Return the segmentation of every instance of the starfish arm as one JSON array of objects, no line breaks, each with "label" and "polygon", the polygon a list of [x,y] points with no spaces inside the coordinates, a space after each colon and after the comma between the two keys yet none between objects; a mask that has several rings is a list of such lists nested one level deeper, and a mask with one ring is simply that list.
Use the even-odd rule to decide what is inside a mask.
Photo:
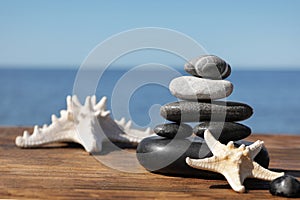
[{"label": "starfish arm", "polygon": [[150,128],[145,129],[147,130],[127,129],[129,130],[124,131],[124,134],[121,134],[116,137],[118,138],[115,138],[117,142],[127,142],[125,141],[132,143],[137,143],[137,144],[141,142],[144,138],[150,136],[151,134],[152,133]]},{"label": "starfish arm", "polygon": [[[78,141],[75,135],[75,131],[71,130],[67,131],[65,131],[63,135],[61,132],[51,131],[53,132],[48,131],[44,131],[44,128],[40,128],[36,126],[35,125],[33,133],[31,135],[28,131],[24,131],[24,132],[23,136],[18,136],[15,141],[16,145],[19,147],[25,148],[36,147],[44,145],[51,143],[60,142],[78,142]],[[52,128],[55,130],[56,127]]]},{"label": "starfish arm", "polygon": [[261,150],[264,143],[263,141],[257,140],[257,141],[249,146],[248,147],[249,151],[249,155],[251,159],[254,159],[256,156]]},{"label": "starfish arm", "polygon": [[103,118],[99,119],[99,125],[100,123],[102,129],[107,130],[114,130],[108,134],[106,134],[108,139],[113,142],[122,142],[126,143],[137,144],[143,139],[149,136],[153,133],[152,132],[150,128],[145,129],[147,130],[142,130],[136,129],[131,127],[132,122],[130,119],[126,124],[125,119],[125,118],[120,120],[120,121],[115,120],[111,120],[108,117],[106,121],[105,119],[105,123],[103,123]]},{"label": "starfish arm", "polygon": [[257,163],[253,161],[253,165],[254,167],[252,171],[251,177],[254,178],[262,179],[263,180],[271,181],[275,179],[284,175],[284,172],[278,173],[279,172],[274,172],[264,168]]},{"label": "starfish arm", "polygon": [[186,159],[186,163],[190,166],[194,168],[205,170],[214,171],[214,172],[218,172],[220,171],[219,167],[218,158],[217,159],[214,155],[213,157],[202,159],[192,159],[188,157]]},{"label": "starfish arm", "polygon": [[123,133],[121,134],[110,134],[108,138],[110,140],[113,142],[120,142],[131,143],[135,143],[137,144],[143,139],[135,136],[129,135],[127,133]]},{"label": "starfish arm", "polygon": [[226,146],[222,144],[214,138],[214,137],[208,129],[206,129],[204,133],[204,138],[210,150],[212,151],[213,155],[217,156],[222,155],[226,148]]},{"label": "starfish arm", "polygon": [[232,171],[235,170],[236,169],[233,169],[234,170],[227,171],[226,171],[222,173],[226,179],[233,190],[237,192],[241,193],[245,192],[245,188],[242,184],[244,180],[241,179],[245,179],[241,177],[237,171]]}]

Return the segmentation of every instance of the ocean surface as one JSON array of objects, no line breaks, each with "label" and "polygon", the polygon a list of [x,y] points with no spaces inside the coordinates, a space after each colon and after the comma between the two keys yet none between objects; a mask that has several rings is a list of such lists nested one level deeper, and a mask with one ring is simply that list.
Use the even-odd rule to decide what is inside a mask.
[{"label": "ocean surface", "polygon": [[[72,95],[80,86],[80,98],[83,103],[85,91],[89,94],[96,94],[98,100],[103,96],[108,96],[107,109],[111,109],[113,118],[120,119],[123,115],[127,120],[132,119],[135,126],[142,128],[149,126],[153,128],[157,123],[162,123],[166,121],[159,114],[159,106],[177,100],[176,98],[171,95],[167,87],[170,80],[180,74],[187,75],[184,71],[178,71],[178,74],[171,74],[167,75],[159,71],[144,71],[134,76],[130,76],[127,70],[108,70],[104,72],[96,86],[92,83],[88,84],[89,79],[82,83],[78,83],[77,74],[77,70],[47,69],[40,70],[34,69],[0,69],[0,92],[1,96],[0,111],[0,126],[28,126],[50,124],[51,113],[59,116],[59,111],[66,108],[66,104],[65,100],[67,95]],[[227,100],[246,103],[254,108],[254,113],[251,118],[240,123],[246,124],[251,128],[253,133],[261,133],[300,134],[300,71],[233,71],[231,76],[228,79],[234,84],[234,92]],[[91,72],[91,77],[97,73]],[[94,87],[97,89],[89,89]]]}]

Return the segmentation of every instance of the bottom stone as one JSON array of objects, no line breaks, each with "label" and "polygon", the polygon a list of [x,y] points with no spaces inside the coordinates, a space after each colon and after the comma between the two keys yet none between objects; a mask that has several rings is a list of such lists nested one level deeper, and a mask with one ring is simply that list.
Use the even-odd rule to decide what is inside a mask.
[{"label": "bottom stone", "polygon": [[[149,171],[156,173],[167,174],[181,176],[189,176],[207,178],[222,178],[222,175],[216,173],[203,170],[194,169],[187,165],[185,161],[186,157],[188,157],[196,159],[209,157],[213,156],[203,139],[199,139],[196,137],[192,137],[185,139],[169,139],[158,136],[153,136],[144,139],[140,143],[137,148],[137,158],[141,165]],[[269,158],[268,153],[265,147],[263,147],[259,154],[255,157],[255,161],[265,168],[268,168],[269,162]],[[234,143],[237,147],[242,144],[249,145],[253,142],[242,141],[238,141]]]}]

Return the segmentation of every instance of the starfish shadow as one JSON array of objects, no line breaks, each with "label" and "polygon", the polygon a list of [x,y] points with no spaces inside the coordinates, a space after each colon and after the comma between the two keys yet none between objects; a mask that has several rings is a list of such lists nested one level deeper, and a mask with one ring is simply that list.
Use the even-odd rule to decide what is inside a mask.
[{"label": "starfish shadow", "polygon": [[[136,147],[137,146],[132,144],[126,143],[112,143],[109,145],[105,142],[104,141],[101,152],[93,153],[91,154],[96,155],[106,155],[110,153],[115,151],[119,151],[123,149],[135,149]],[[38,150],[43,149],[80,149],[84,150],[84,147],[80,144],[72,142],[59,142],[61,143],[56,143],[46,144],[42,146],[41,146],[26,148],[24,149],[34,149]],[[15,146],[14,144],[11,146]]]},{"label": "starfish shadow", "polygon": [[[56,143],[46,144],[42,146],[31,147],[25,148],[23,149],[56,149],[58,148],[65,149],[69,148],[74,149],[84,149],[82,145],[76,143],[70,142],[59,142],[61,143]],[[12,145],[15,146],[15,144]]]},{"label": "starfish shadow", "polygon": [[[270,186],[270,181],[265,181],[257,179],[246,179],[243,184],[247,190],[269,190]],[[285,172],[285,174],[289,175],[300,178],[300,170],[293,170],[275,169],[270,169],[273,171],[281,172]],[[219,185],[212,185],[208,188],[213,189],[231,189],[230,185],[228,184],[221,184]],[[298,199],[300,196],[298,197],[297,195]]]},{"label": "starfish shadow", "polygon": [[[269,181],[265,181],[256,179],[246,179],[243,183],[247,191],[248,190],[269,190],[270,184],[270,182]],[[231,186],[228,184],[222,184],[220,185],[213,185],[208,188],[212,189],[231,189]]]},{"label": "starfish shadow", "polygon": [[103,155],[108,155],[110,153],[123,150],[126,149],[136,149],[136,145],[131,144],[127,143],[123,143],[113,142],[114,143],[108,142],[103,142],[102,145],[102,150],[99,152],[93,152],[92,155],[100,156]]}]

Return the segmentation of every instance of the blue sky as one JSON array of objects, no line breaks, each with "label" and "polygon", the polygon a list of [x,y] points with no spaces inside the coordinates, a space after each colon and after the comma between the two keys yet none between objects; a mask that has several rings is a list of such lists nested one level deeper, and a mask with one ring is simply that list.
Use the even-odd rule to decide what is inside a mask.
[{"label": "blue sky", "polygon": [[[32,0],[0,0],[0,66],[5,67],[13,66],[26,67],[65,67],[78,68],[90,51],[98,44],[110,36],[129,29],[144,27],[162,27],[176,30],[192,37],[204,47],[209,53],[217,55],[228,61],[237,68],[265,68],[269,69],[288,68],[295,68],[300,69],[300,1],[294,0],[263,0],[239,1],[233,0],[219,1],[215,0],[207,1],[180,1],[168,0],[160,1],[156,0],[150,1],[135,0],[121,1],[112,0],[106,1],[75,1],[67,0],[63,1],[57,0],[46,1]],[[177,65],[176,59],[166,56],[170,64]],[[124,65],[131,65],[135,61],[127,59]]]}]

